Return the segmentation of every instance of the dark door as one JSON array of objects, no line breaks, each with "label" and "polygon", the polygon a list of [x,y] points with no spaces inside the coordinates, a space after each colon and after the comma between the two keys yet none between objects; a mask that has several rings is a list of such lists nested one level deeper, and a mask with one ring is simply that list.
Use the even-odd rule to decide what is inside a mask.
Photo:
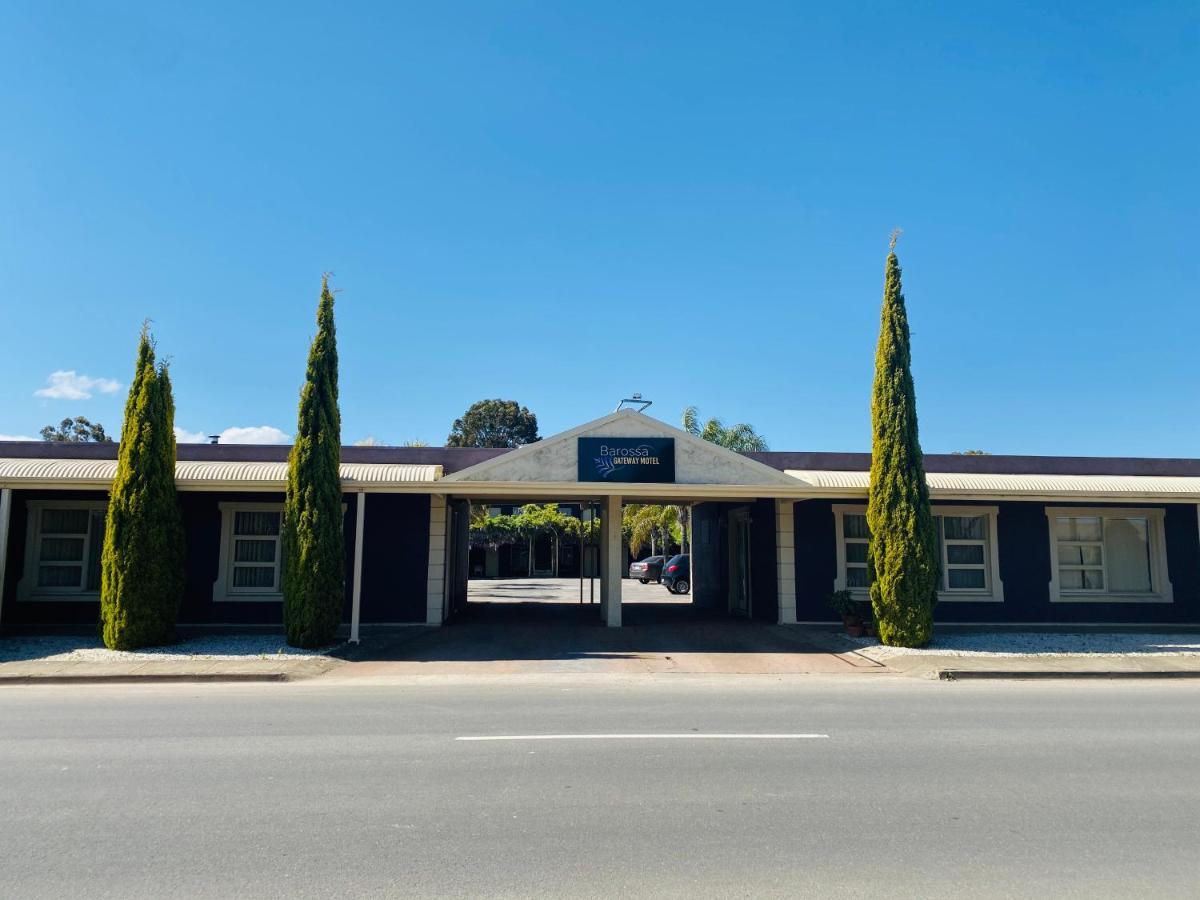
[{"label": "dark door", "polygon": [[751,611],[750,526],[749,509],[738,509],[729,514],[729,608],[732,615],[749,618]]}]

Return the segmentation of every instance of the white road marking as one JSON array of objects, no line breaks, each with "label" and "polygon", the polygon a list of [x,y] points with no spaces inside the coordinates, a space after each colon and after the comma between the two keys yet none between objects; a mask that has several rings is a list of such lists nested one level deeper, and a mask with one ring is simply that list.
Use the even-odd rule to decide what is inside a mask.
[{"label": "white road marking", "polygon": [[513,735],[459,736],[454,740],[469,742],[502,741],[590,740],[654,740],[689,739],[786,740],[829,739],[829,734],[810,733],[781,733],[775,734],[753,733],[615,733],[611,734],[547,734]]}]

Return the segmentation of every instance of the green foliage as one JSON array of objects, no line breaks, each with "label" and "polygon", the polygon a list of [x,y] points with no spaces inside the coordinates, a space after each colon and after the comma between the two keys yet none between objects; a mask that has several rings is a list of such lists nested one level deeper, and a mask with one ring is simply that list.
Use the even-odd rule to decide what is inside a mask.
[{"label": "green foliage", "polygon": [[654,552],[665,554],[667,547],[671,544],[681,544],[682,533],[679,516],[679,506],[665,505],[627,504],[623,510],[623,531],[633,557],[639,557],[644,547],[649,545]]},{"label": "green foliage", "polygon": [[847,590],[840,590],[828,594],[826,600],[827,604],[836,612],[842,616],[847,616],[858,615],[858,601],[855,600],[851,591]]},{"label": "green foliage", "polygon": [[146,326],[142,328],[135,372],[125,409],[116,474],[109,498],[101,562],[101,634],[107,648],[124,651],[171,641],[184,587],[184,534],[175,485],[176,442],[174,435],[174,405],[167,365],[156,365],[154,345]]},{"label": "green foliage", "polygon": [[473,517],[470,526],[470,542],[472,546],[495,548],[507,543],[515,543],[543,536],[552,536],[560,539],[565,536],[578,537],[586,532],[579,519],[561,514],[556,504],[526,504],[520,514],[493,516],[479,515]]},{"label": "green foliage", "polygon": [[340,413],[338,403],[338,364],[333,296],[324,277],[317,313],[317,331],[310,348],[305,382],[300,395],[297,431],[289,457],[282,537],[283,555],[283,616],[287,642],[293,646],[315,648],[332,642],[341,618],[344,599],[345,568],[340,460]]},{"label": "green foliage", "polygon": [[870,533],[868,565],[872,575],[870,595],[882,643],[917,648],[932,639],[932,620],[938,577],[938,549],[935,522],[931,511],[918,434],[914,384],[911,373],[910,338],[899,264],[895,254],[894,245],[887,258],[884,291],[872,397],[872,459],[867,517]]},{"label": "green foliage", "polygon": [[728,449],[741,452],[759,452],[768,450],[768,445],[765,439],[757,433],[750,424],[741,423],[726,427],[720,419],[713,417],[702,423],[697,407],[689,406],[684,411],[682,417],[682,427],[688,433]]},{"label": "green foliage", "polygon": [[48,425],[41,429],[40,433],[43,441],[52,442],[112,442],[112,438],[106,434],[104,427],[100,424],[90,422],[86,417],[78,416],[73,419],[69,418],[64,418],[59,425]]},{"label": "green foliage", "polygon": [[447,440],[447,447],[513,448],[540,440],[536,415],[511,400],[490,399],[476,402],[466,412],[463,417],[455,420]]}]

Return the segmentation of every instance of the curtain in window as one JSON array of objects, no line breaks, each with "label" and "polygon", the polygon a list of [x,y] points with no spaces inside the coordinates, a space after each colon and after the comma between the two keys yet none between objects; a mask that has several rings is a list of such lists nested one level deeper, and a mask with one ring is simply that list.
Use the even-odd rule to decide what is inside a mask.
[{"label": "curtain in window", "polygon": [[237,511],[235,514],[234,533],[240,536],[277,536],[280,532],[280,513],[273,511]]},{"label": "curtain in window", "polygon": [[1147,593],[1152,591],[1147,520],[1143,518],[1112,518],[1105,521],[1105,546],[1110,591],[1121,592]]}]

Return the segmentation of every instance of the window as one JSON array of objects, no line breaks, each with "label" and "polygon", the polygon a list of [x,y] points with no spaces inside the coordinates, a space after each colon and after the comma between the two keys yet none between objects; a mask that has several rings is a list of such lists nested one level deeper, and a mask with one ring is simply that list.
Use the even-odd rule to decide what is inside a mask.
[{"label": "window", "polygon": [[870,585],[867,564],[870,533],[868,528],[865,511],[860,513],[847,513],[842,518],[842,536],[845,548],[845,587],[851,589],[867,589]]},{"label": "window", "polygon": [[938,526],[941,578],[940,590],[945,592],[962,591],[989,592],[988,551],[988,515],[938,515],[936,519]]},{"label": "window", "polygon": [[1051,600],[1061,602],[1081,601],[1172,602],[1171,586],[1168,581],[1163,536],[1163,512],[1159,510],[1047,508],[1050,524],[1052,563]]},{"label": "window", "polygon": [[[934,505],[933,510],[938,534],[940,578],[939,599],[945,601],[999,602],[1003,600],[1003,587],[999,575],[996,531],[997,507],[957,507]],[[847,589],[865,593],[869,586],[867,558],[870,535],[866,518],[866,508],[861,506],[834,506],[834,513],[838,539],[835,590]]]},{"label": "window", "polygon": [[282,518],[282,504],[221,504],[222,518],[221,558],[217,581],[214,585],[214,600],[268,600],[281,598],[281,552],[280,541]]},{"label": "window", "polygon": [[25,573],[18,589],[20,599],[75,599],[98,594],[107,505],[105,501],[33,501],[29,506],[27,553]]}]

